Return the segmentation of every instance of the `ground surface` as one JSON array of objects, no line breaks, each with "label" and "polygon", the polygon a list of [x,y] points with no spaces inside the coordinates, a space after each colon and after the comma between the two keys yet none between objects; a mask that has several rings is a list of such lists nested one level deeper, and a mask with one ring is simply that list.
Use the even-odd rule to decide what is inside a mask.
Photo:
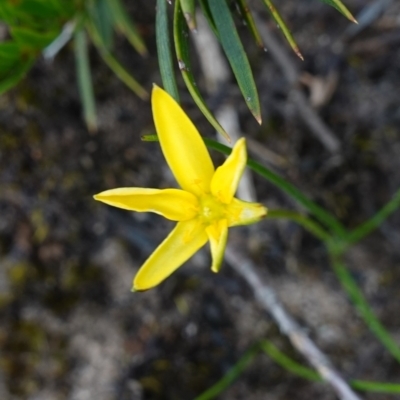
[{"label": "ground surface", "polygon": [[[173,226],[155,215],[132,215],[94,202],[91,195],[105,189],[124,186],[167,187],[174,183],[156,143],[142,143],[140,136],[154,131],[149,104],[138,99],[108,71],[94,51],[92,61],[100,128],[96,135],[89,134],[82,123],[71,48],[65,49],[51,66],[40,60],[19,87],[0,98],[0,399],[59,400],[192,399],[219,379],[253,343],[267,337],[288,354],[303,362],[255,301],[247,285],[226,265],[218,276],[210,273],[208,248],[158,288],[145,293],[130,293],[131,280],[140,265]],[[400,186],[400,98],[399,5],[394,1],[382,17],[346,44],[340,58],[332,49],[350,23],[332,9],[318,2],[288,1],[282,7],[307,61],[303,63],[292,58],[297,67],[315,76],[326,77],[333,66],[340,78],[332,99],[318,111],[343,144],[339,162],[329,154],[302,123],[287,96],[289,87],[272,57],[249,45],[261,94],[264,124],[260,129],[252,119],[235,90],[227,90],[237,108],[244,133],[286,160],[279,166],[261,159],[338,216],[349,228],[374,214]],[[349,302],[330,267],[323,246],[295,225],[266,220],[258,227],[256,244],[247,244],[250,256],[269,272],[270,282],[287,308],[346,377],[399,382],[400,368],[372,335]],[[396,213],[378,231],[351,250],[348,257],[349,266],[377,315],[400,345],[400,213]],[[261,354],[219,399],[335,399],[333,392],[322,383],[309,383],[286,372]],[[125,42],[117,42],[117,54],[148,89],[152,82],[160,83],[156,58],[140,59]],[[258,199],[269,207],[293,207],[293,203],[273,186],[255,177]],[[153,16],[153,2],[142,2],[134,10],[150,50],[155,55]],[[212,137],[213,131],[185,94],[184,105],[203,133]],[[357,13],[365,1],[353,0],[347,3]],[[365,395],[372,400],[396,398],[388,395]],[[250,235],[243,230],[243,242]]]}]

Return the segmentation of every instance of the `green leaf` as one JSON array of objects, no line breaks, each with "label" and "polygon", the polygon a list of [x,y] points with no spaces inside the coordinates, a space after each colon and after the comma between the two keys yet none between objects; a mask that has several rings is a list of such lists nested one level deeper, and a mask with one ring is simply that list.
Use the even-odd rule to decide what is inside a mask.
[{"label": "green leaf", "polygon": [[245,353],[232,368],[231,367],[228,371],[219,381],[193,400],[210,400],[214,399],[230,386],[244,371],[247,367],[259,353],[259,346],[255,345],[245,352]]},{"label": "green leaf", "polygon": [[196,29],[195,10],[195,1],[193,0],[180,0],[181,8],[182,10],[188,26],[191,31],[193,31]]},{"label": "green leaf", "polygon": [[356,307],[360,316],[361,316],[370,329],[384,346],[396,360],[400,363],[400,348],[399,346],[375,315],[371,307],[346,266],[338,257],[332,257],[333,268],[343,287]]},{"label": "green leaf", "polygon": [[2,62],[5,60],[15,60],[19,58],[20,56],[20,49],[19,45],[12,41],[8,41],[4,42],[0,42],[0,58]]},{"label": "green leaf", "polygon": [[249,62],[235,27],[233,19],[231,15],[230,10],[225,0],[209,0],[208,3],[219,34],[219,38],[226,55],[232,68],[240,89],[248,107],[257,121],[261,124],[261,112],[258,94]]},{"label": "green leaf", "polygon": [[13,27],[9,30],[11,35],[15,40],[17,44],[24,48],[40,50],[45,47],[53,41],[58,34],[58,31],[54,31],[43,33],[38,32],[28,28]]},{"label": "green leaf", "polygon": [[144,100],[148,99],[148,92],[140,84],[119,62],[110,52],[107,48],[103,42],[101,37],[94,24],[90,21],[88,21],[88,27],[91,38],[93,42],[97,48],[103,60],[108,66],[122,82],[126,84],[131,90]]},{"label": "green leaf", "polygon": [[113,14],[114,21],[117,29],[126,36],[128,40],[138,53],[144,56],[148,54],[145,44],[133,22],[129,17],[128,13],[124,8],[120,0],[108,0],[109,6]]},{"label": "green leaf", "polygon": [[58,1],[40,0],[24,0],[15,6],[19,12],[29,15],[34,18],[43,19],[58,18],[64,16],[65,14],[61,5]]},{"label": "green leaf", "polygon": [[357,21],[352,14],[343,3],[339,0],[319,0],[335,8],[343,15],[351,21],[355,23],[357,23]]},{"label": "green leaf", "polygon": [[327,242],[331,239],[331,234],[326,231],[321,225],[307,216],[291,210],[275,209],[268,209],[268,219],[284,219],[292,221],[300,225],[316,237],[322,241]]},{"label": "green leaf", "polygon": [[28,58],[16,65],[11,69],[9,74],[3,77],[0,81],[0,95],[7,91],[16,85],[26,74],[32,66],[34,62],[35,58],[32,56],[28,56]]},{"label": "green leaf", "polygon": [[257,44],[261,49],[265,50],[265,48],[260,34],[255,23],[252,15],[248,6],[247,5],[246,0],[236,0],[240,11],[243,18],[246,23],[246,24],[255,40]]},{"label": "green leaf", "polygon": [[185,83],[196,104],[213,127],[224,137],[230,142],[230,138],[227,132],[222,127],[212,114],[205,102],[198,88],[193,75],[191,71],[191,67],[189,51],[189,32],[180,5],[179,1],[175,1],[174,24],[174,36],[175,48],[179,66]]},{"label": "green leaf", "polygon": [[57,30],[69,19],[72,17],[76,9],[71,1],[61,0],[21,0],[17,2],[7,2],[9,3],[0,2],[0,20],[4,21],[11,27],[20,27],[29,28],[39,32],[43,32]]},{"label": "green leaf", "polygon": [[400,207],[400,189],[398,189],[391,200],[381,209],[376,214],[349,233],[348,237],[346,239],[346,246],[349,246],[359,241],[369,234],[374,230],[380,226],[393,212],[397,211]]},{"label": "green leaf", "polygon": [[167,4],[165,0],[157,0],[156,25],[156,38],[158,58],[159,66],[164,89],[179,103],[179,95],[174,71],[171,47],[170,37],[167,8]]},{"label": "green leaf", "polygon": [[84,119],[88,129],[91,133],[97,131],[97,123],[96,108],[89,60],[87,40],[85,30],[80,29],[75,32],[75,57],[79,91],[83,110]]},{"label": "green leaf", "polygon": [[89,16],[91,20],[95,26],[97,31],[101,38],[103,45],[109,50],[111,49],[113,41],[113,23],[112,14],[107,0],[92,0],[89,4],[88,10],[89,12]]},{"label": "green leaf", "polygon": [[304,60],[304,59],[294,38],[291,33],[289,29],[271,0],[263,0],[265,4],[275,21],[282,31],[289,44],[298,57],[302,60]]},{"label": "green leaf", "polygon": [[201,7],[203,13],[207,20],[210,27],[214,33],[217,38],[219,39],[219,34],[218,32],[213,18],[207,0],[199,0],[199,3]]}]

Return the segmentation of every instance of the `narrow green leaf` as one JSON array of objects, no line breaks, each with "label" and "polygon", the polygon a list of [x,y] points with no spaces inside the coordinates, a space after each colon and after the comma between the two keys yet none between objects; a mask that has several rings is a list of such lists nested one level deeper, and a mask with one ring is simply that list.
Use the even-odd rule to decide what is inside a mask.
[{"label": "narrow green leaf", "polygon": [[256,43],[261,49],[266,50],[261,37],[249,8],[246,2],[246,0],[236,0],[237,3],[240,11],[244,20],[252,35],[253,36]]},{"label": "narrow green leaf", "polygon": [[248,107],[260,125],[261,123],[261,112],[258,94],[249,62],[239,37],[229,8],[225,0],[209,0],[208,3],[219,34],[219,38],[223,48],[231,66],[237,81]]},{"label": "narrow green leaf", "polygon": [[369,328],[375,335],[382,344],[400,364],[400,347],[381,323],[375,315],[360,289],[346,266],[338,257],[332,257],[332,264],[335,272],[345,290],[356,307],[359,313]]},{"label": "narrow green leaf", "polygon": [[[271,342],[263,339],[260,343],[262,350],[274,361],[279,365],[288,371],[296,375],[311,381],[320,381],[324,380],[319,376],[319,374],[312,369],[304,366],[292,359],[282,352]],[[383,393],[391,393],[395,394],[400,393],[400,383],[391,383],[371,381],[361,380],[350,380],[349,383],[355,389],[368,392]]]},{"label": "narrow green leaf", "polygon": [[269,219],[285,219],[290,220],[298,224],[304,228],[316,237],[325,242],[329,241],[331,238],[331,234],[326,231],[321,225],[307,216],[291,210],[273,209],[269,209],[267,217]]},{"label": "narrow green leaf", "polygon": [[190,30],[193,31],[196,29],[195,10],[195,1],[193,0],[179,0],[181,5],[182,10],[187,23]]},{"label": "narrow green leaf", "polygon": [[156,134],[146,134],[141,136],[141,140],[145,142],[158,142],[159,140],[158,135]]},{"label": "narrow green leaf", "polygon": [[0,95],[4,93],[16,85],[26,74],[30,69],[35,61],[35,57],[31,56],[27,56],[29,57],[23,61],[21,61],[11,69],[9,73],[2,77],[0,81]]},{"label": "narrow green leaf", "polygon": [[210,27],[214,33],[217,38],[219,39],[219,35],[209,7],[208,2],[207,0],[199,0],[199,3],[201,7],[203,13],[207,20]]},{"label": "narrow green leaf", "polygon": [[371,381],[357,380],[353,380],[349,382],[353,388],[359,390],[368,392],[383,393],[400,394],[400,383],[391,383]]},{"label": "narrow green leaf", "polygon": [[10,30],[11,35],[19,46],[29,49],[35,49],[40,50],[45,47],[53,41],[58,34],[58,31],[53,31],[44,33],[38,32],[28,28],[12,27]]},{"label": "narrow green leaf", "polygon": [[343,15],[351,21],[355,23],[357,23],[357,21],[352,14],[343,3],[339,0],[319,0],[335,8]]},{"label": "narrow green leaf", "polygon": [[75,54],[78,84],[83,109],[84,119],[88,129],[91,133],[97,131],[97,125],[96,108],[91,73],[89,62],[88,48],[86,34],[83,29],[80,29],[75,32]]},{"label": "narrow green leaf", "polygon": [[167,7],[167,4],[165,0],[157,0],[156,25],[156,39],[158,58],[159,66],[164,89],[179,103],[179,95],[174,71],[171,47],[169,27]]},{"label": "narrow green leaf", "polygon": [[268,9],[275,21],[282,31],[289,44],[298,57],[302,60],[304,60],[304,59],[294,38],[291,33],[289,29],[283,20],[278,11],[274,5],[271,0],[263,0]]},{"label": "narrow green leaf", "polygon": [[219,381],[204,392],[202,394],[195,398],[195,400],[209,400],[214,399],[231,385],[243,372],[250,363],[257,355],[259,351],[259,347],[257,345],[252,347],[248,350],[245,353],[238,361]]},{"label": "narrow green leaf", "polygon": [[146,46],[137,29],[135,25],[129,16],[123,5],[120,0],[108,0],[109,6],[113,14],[114,21],[117,29],[124,34],[133,47],[135,48],[137,52],[143,56],[147,55],[148,53]]},{"label": "narrow green leaf", "polygon": [[199,108],[210,123],[215,129],[229,141],[231,141],[227,132],[226,132],[215,118],[207,106],[197,86],[193,75],[191,71],[191,66],[189,54],[189,33],[180,5],[179,1],[175,1],[174,24],[174,39],[177,58],[180,69],[185,83],[191,95]]},{"label": "narrow green leaf", "polygon": [[317,372],[310,368],[305,367],[296,361],[295,361],[289,357],[277,348],[271,341],[267,340],[261,340],[260,345],[261,349],[274,361],[283,368],[288,371],[292,373],[308,380],[318,381],[322,381],[322,379]]},{"label": "narrow green leaf", "polygon": [[148,99],[148,93],[143,87],[119,62],[110,52],[106,47],[101,38],[93,23],[88,20],[88,27],[91,38],[93,42],[97,48],[103,60],[122,82],[126,84],[134,93],[144,100]]},{"label": "narrow green leaf", "polygon": [[113,38],[113,23],[111,11],[107,0],[91,0],[88,4],[88,8],[89,16],[93,24],[94,24],[104,46],[109,50],[112,48]]},{"label": "narrow green leaf", "polygon": [[400,205],[400,189],[398,189],[391,200],[378,212],[372,217],[349,233],[348,237],[346,239],[348,247],[349,246],[357,242],[366,236],[381,225],[385,219],[389,216],[394,212],[399,209]]}]

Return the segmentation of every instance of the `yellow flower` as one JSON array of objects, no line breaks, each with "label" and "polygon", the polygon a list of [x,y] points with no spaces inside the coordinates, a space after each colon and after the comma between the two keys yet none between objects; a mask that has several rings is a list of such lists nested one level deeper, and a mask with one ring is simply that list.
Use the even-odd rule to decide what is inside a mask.
[{"label": "yellow flower", "polygon": [[152,93],[152,107],[155,124],[161,147],[167,162],[182,189],[119,188],[105,191],[94,196],[95,199],[116,207],[141,212],[152,212],[162,215],[166,218],[178,222],[175,228],[146,261],[134,278],[132,290],[145,290],[156,286],[171,274],[209,241],[212,255],[212,271],[218,272],[222,263],[229,227],[250,224],[258,221],[266,215],[267,209],[261,204],[242,201],[234,197],[240,179],[246,164],[246,147],[244,137],[238,141],[224,164],[215,170],[211,158],[199,133],[186,114],[170,95],[155,84]]}]

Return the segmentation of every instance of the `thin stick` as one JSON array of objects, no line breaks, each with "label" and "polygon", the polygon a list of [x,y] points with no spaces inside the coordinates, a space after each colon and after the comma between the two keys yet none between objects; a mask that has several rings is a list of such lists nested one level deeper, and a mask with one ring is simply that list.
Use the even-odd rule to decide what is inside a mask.
[{"label": "thin stick", "polygon": [[283,306],[279,301],[273,289],[265,283],[261,277],[256,271],[256,267],[250,259],[246,258],[231,246],[228,246],[225,254],[227,262],[232,266],[232,268],[244,278],[253,290],[256,298],[263,307],[273,318],[283,334],[287,336],[293,345],[308,361],[318,372],[325,381],[330,384],[340,399],[345,400],[359,400],[361,399],[349,386],[332,365],[328,358],[303,331],[298,324],[287,312]]}]

